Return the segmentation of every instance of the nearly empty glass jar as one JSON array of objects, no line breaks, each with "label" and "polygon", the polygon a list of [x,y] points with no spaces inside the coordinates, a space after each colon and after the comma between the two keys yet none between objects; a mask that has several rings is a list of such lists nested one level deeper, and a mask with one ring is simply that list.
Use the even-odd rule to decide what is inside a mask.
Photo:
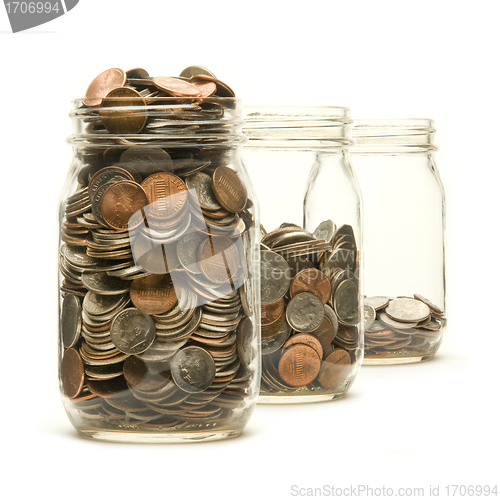
[{"label": "nearly empty glass jar", "polygon": [[[183,80],[163,78],[158,86],[141,71],[130,75],[115,69],[105,72],[100,84],[105,86],[117,79],[124,82],[104,97],[74,100],[71,109],[73,159],[61,197],[59,217],[60,225],[59,309],[60,315],[60,383],[64,406],[73,425],[82,435],[104,440],[136,442],[172,442],[210,440],[239,435],[247,423],[257,400],[260,373],[259,314],[258,293],[259,223],[256,199],[241,156],[242,133],[241,100],[229,97],[186,96],[193,89]],[[178,89],[175,97],[166,95],[161,86]],[[204,93],[222,83],[203,83]]]},{"label": "nearly empty glass jar", "polygon": [[361,362],[363,353],[360,262],[362,221],[360,192],[349,161],[348,148],[351,144],[349,109],[333,107],[302,108],[298,107],[247,107],[244,132],[250,140],[244,148],[245,158],[254,182],[261,209],[261,305],[262,377],[259,403],[291,403],[325,401],[344,396],[354,380]]},{"label": "nearly empty glass jar", "polygon": [[440,346],[445,328],[445,199],[444,190],[434,158],[434,136],[435,130],[433,121],[426,119],[411,119],[381,120],[356,120],[353,132],[356,144],[351,150],[352,161],[363,192],[364,208],[365,315],[367,320],[365,335],[365,364],[391,364],[416,362],[432,358]]}]

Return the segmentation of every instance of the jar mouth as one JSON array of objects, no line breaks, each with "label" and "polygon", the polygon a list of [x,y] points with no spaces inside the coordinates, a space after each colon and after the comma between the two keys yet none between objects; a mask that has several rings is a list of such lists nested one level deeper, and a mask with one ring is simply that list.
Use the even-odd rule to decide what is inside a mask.
[{"label": "jar mouth", "polygon": [[436,131],[433,119],[419,118],[410,118],[406,119],[357,119],[353,121],[352,134],[355,144],[352,150],[355,153],[417,152],[430,152],[435,151],[439,148],[434,144],[434,135]]},{"label": "jar mouth", "polygon": [[86,147],[90,144],[106,147],[129,142],[135,144],[148,144],[159,146],[192,147],[194,142],[201,144],[223,145],[235,145],[247,141],[241,130],[243,125],[241,99],[225,97],[206,98],[194,97],[113,97],[94,100],[95,105],[88,105],[92,100],[81,98],[72,101],[72,108],[69,114],[72,124],[72,134],[66,141],[75,147]]},{"label": "jar mouth", "polygon": [[350,131],[352,121],[349,108],[330,106],[244,106],[243,113],[245,124],[242,131],[249,138],[249,148],[292,148],[312,150],[331,150],[332,148],[345,149],[353,143]]}]

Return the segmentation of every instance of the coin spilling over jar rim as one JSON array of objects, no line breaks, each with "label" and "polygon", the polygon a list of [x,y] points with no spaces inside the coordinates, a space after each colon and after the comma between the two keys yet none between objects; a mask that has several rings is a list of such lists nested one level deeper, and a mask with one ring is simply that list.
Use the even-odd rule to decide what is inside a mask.
[{"label": "coin spilling over jar rim", "polygon": [[241,104],[230,87],[202,66],[189,66],[177,76],[152,76],[141,67],[125,71],[115,67],[100,73],[89,85],[83,99],[74,101],[71,116],[75,133],[68,139],[74,149],[74,160],[62,198],[60,228],[60,377],[64,406],[75,428],[85,436],[106,440],[149,442],[169,442],[219,439],[240,434],[253,412],[259,385],[258,331],[255,277],[247,262],[258,261],[259,224],[254,195],[241,158]]}]

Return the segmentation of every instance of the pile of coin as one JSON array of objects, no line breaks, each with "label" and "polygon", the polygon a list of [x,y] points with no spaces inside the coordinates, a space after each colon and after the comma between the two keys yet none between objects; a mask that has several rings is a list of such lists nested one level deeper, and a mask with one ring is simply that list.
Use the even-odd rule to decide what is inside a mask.
[{"label": "pile of coin", "polygon": [[[226,110],[232,110],[232,103],[213,97],[233,97],[231,89],[203,67],[188,67],[177,77],[150,77],[143,69],[105,71],[94,80],[75,115],[84,122],[85,146],[78,149],[78,185],[63,204],[60,253],[61,299],[60,331],[62,348],[61,385],[69,406],[82,419],[101,428],[186,429],[228,423],[234,410],[246,407],[258,372],[254,362],[256,354],[251,268],[247,266],[255,225],[253,205],[239,176],[231,142],[223,142],[227,131],[223,123]],[[176,97],[171,103],[160,99],[164,96]]]},{"label": "pile of coin", "polygon": [[369,358],[388,357],[409,357],[429,353],[432,345],[441,339],[442,331],[446,323],[443,310],[419,294],[414,294],[414,297],[399,297],[391,299],[383,296],[365,297],[364,302],[365,350],[365,356]]},{"label": "pile of coin", "polygon": [[354,370],[360,355],[360,342],[358,326],[360,321],[358,278],[358,254],[352,226],[344,225],[337,229],[332,221],[328,220],[321,223],[313,234],[296,225],[284,223],[277,229],[267,234],[262,227],[263,236],[261,243],[261,328],[263,365],[261,387],[261,395],[300,394],[344,394],[350,383],[350,375]]}]

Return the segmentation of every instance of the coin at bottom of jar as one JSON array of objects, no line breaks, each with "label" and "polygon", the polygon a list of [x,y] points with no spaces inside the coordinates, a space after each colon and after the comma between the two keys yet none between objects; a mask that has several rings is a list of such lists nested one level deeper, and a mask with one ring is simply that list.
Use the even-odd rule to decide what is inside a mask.
[{"label": "coin at bottom of jar", "polygon": [[313,381],[317,376],[320,370],[321,361],[316,351],[310,346],[302,344],[295,344],[282,353],[278,366],[279,375],[284,382],[293,387],[298,387],[306,385]]},{"label": "coin at bottom of jar", "polygon": [[76,349],[72,348],[66,350],[63,356],[61,367],[61,375],[63,391],[66,396],[71,399],[77,397],[83,388],[85,375],[83,362],[81,357]]},{"label": "coin at bottom of jar", "polygon": [[334,390],[340,387],[346,379],[349,373],[351,362],[349,353],[343,349],[336,348],[324,359],[318,376],[318,380],[321,386],[326,390]]}]

